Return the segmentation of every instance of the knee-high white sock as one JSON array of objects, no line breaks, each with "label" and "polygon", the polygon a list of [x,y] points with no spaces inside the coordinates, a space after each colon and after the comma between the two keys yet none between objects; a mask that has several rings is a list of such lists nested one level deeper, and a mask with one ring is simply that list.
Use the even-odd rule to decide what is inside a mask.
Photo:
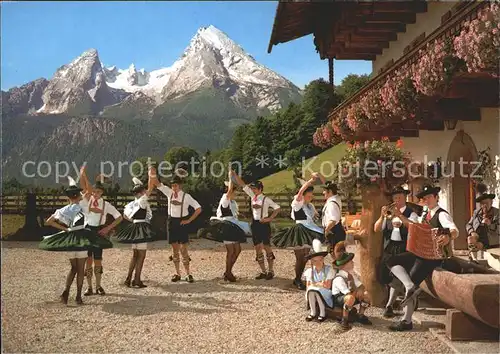
[{"label": "knee-high white sock", "polygon": [[386,307],[392,306],[394,303],[396,299],[397,292],[395,288],[394,287],[390,287],[389,293],[389,297],[388,302],[387,301]]},{"label": "knee-high white sock", "polygon": [[414,312],[416,299],[414,298],[412,298],[406,305],[404,308],[404,313],[403,320],[408,323],[412,322],[412,316]]},{"label": "knee-high white sock", "polygon": [[308,294],[308,300],[310,308],[310,315],[312,316],[316,316],[316,309],[317,299],[315,295],[315,292],[311,291]]},{"label": "knee-high white sock", "polygon": [[317,302],[319,306],[319,312],[320,312],[319,316],[324,317],[326,317],[326,307],[323,301],[323,299],[321,299],[319,294],[318,293],[314,293]]},{"label": "knee-high white sock", "polygon": [[407,290],[412,288],[414,285],[410,277],[404,268],[400,265],[396,265],[391,268],[391,271],[395,277],[397,277],[403,284]]}]

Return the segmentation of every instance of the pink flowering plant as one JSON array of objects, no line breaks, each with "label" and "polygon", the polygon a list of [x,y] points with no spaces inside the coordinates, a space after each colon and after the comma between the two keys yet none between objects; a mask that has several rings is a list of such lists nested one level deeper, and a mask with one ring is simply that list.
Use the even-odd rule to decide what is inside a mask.
[{"label": "pink flowering plant", "polygon": [[477,72],[488,71],[497,77],[498,75],[500,56],[500,6],[498,2],[491,2],[478,12],[477,18],[471,21],[465,22],[459,35],[454,38],[453,43],[457,56],[465,61],[468,72],[473,73]]},{"label": "pink flowering plant", "polygon": [[357,101],[348,107],[346,111],[346,117],[347,127],[354,132],[359,131],[368,126],[368,120],[362,109],[360,104]]},{"label": "pink flowering plant", "polygon": [[411,76],[410,68],[408,66],[404,66],[395,71],[394,75],[390,75],[380,90],[381,100],[386,109],[394,116],[403,119],[413,119],[416,117],[418,106],[418,95]]},{"label": "pink flowering plant", "polygon": [[380,93],[379,88],[373,88],[362,97],[359,103],[361,110],[368,120],[373,122],[379,124],[383,123],[390,115],[389,111],[383,105]]},{"label": "pink flowering plant", "polygon": [[381,140],[367,141],[363,143],[359,142],[347,146],[345,155],[341,160],[338,168],[336,172],[336,177],[342,190],[355,194],[362,188],[368,186],[378,186],[384,189],[389,189],[399,184],[408,182],[408,166],[410,162],[409,154],[402,149],[402,144],[390,143],[386,137]]}]

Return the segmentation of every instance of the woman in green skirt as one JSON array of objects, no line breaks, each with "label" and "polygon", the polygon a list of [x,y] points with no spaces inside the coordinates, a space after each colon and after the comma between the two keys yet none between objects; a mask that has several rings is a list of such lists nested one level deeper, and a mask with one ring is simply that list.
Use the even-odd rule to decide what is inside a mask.
[{"label": "woman in green skirt", "polygon": [[83,304],[82,297],[82,290],[84,278],[84,271],[88,250],[93,247],[108,248],[112,248],[112,243],[108,240],[99,236],[94,232],[84,227],[84,213],[87,212],[87,203],[82,202],[82,190],[76,186],[76,182],[72,178],[68,176],[69,182],[69,186],[64,192],[69,199],[70,203],[66,206],[57,210],[45,223],[61,231],[51,235],[45,236],[38,246],[45,251],[66,252],[69,258],[71,267],[67,277],[65,289],[60,298],[65,305],[68,301],[70,288],[76,275],[77,278],[77,288],[76,303],[80,305]]},{"label": "woman in green skirt", "polygon": [[[148,198],[154,186],[151,182],[152,174],[154,170],[150,169],[149,173],[148,190],[138,178],[133,178],[134,187],[131,189],[136,199],[126,205],[123,213],[124,217],[128,222],[117,232],[116,236],[119,243],[131,244],[132,252],[132,257],[129,266],[128,274],[124,284],[129,287],[134,287],[143,288],[148,287],[141,281],[141,275],[143,266],[146,256],[147,248],[147,244],[154,241],[154,234],[151,228],[150,222],[152,218],[152,213]],[[132,278],[135,270],[135,275],[133,281]]]},{"label": "woman in green skirt", "polygon": [[318,173],[313,173],[310,181],[303,181],[302,187],[294,197],[291,206],[292,207],[291,218],[296,221],[294,226],[280,230],[272,237],[272,242],[275,247],[293,249],[296,257],[294,286],[301,290],[307,290],[301,279],[307,261],[306,257],[314,239],[324,240],[323,229],[315,224],[314,219],[318,215],[312,203],[314,189],[313,185],[316,179],[321,179],[323,182],[323,177]]}]

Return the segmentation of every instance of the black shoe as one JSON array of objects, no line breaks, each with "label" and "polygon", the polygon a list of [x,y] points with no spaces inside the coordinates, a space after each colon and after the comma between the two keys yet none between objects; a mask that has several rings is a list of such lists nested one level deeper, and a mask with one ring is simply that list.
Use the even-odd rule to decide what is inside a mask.
[{"label": "black shoe", "polygon": [[406,292],[405,297],[401,303],[400,305],[402,309],[411,299],[412,299],[416,297],[422,291],[419,287],[415,286],[414,286]]},{"label": "black shoe", "polygon": [[75,300],[77,305],[83,305],[83,301],[82,298],[77,296]]},{"label": "black shoe", "polygon": [[226,281],[231,282],[236,282],[236,278],[233,274],[229,273],[224,273],[224,278],[222,278]]},{"label": "black shoe", "polygon": [[185,280],[189,283],[193,283],[194,281],[194,279],[192,275],[187,275],[185,278]]},{"label": "black shoe", "polygon": [[172,276],[171,279],[172,282],[178,282],[180,279],[181,281],[181,279],[180,275],[176,274]]},{"label": "black shoe", "polygon": [[254,278],[258,280],[262,279],[266,279],[267,275],[266,273],[262,272],[263,273],[260,273]]},{"label": "black shoe", "polygon": [[395,316],[395,312],[394,314],[392,306],[387,306],[384,311],[383,313],[383,317],[387,318],[391,318]]},{"label": "black shoe", "polygon": [[127,278],[124,283],[125,286],[130,287],[131,287],[131,279]]},{"label": "black shoe", "polygon": [[310,322],[316,318],[316,317],[317,316],[309,315],[304,319],[308,322]]},{"label": "black shoe", "polygon": [[274,272],[267,272],[265,279],[268,280],[270,280],[274,278]]},{"label": "black shoe", "polygon": [[148,287],[141,281],[133,281],[132,284],[133,287],[144,288]]},{"label": "black shoe", "polygon": [[340,321],[341,327],[342,329],[346,331],[351,329],[351,327],[347,319],[343,318],[342,317],[341,323]]},{"label": "black shoe", "polygon": [[83,295],[86,296],[91,296],[95,293],[93,293],[93,289],[92,288],[88,288]]},{"label": "black shoe", "polygon": [[61,301],[63,304],[67,304],[68,303],[69,295],[69,291],[64,291],[61,295],[60,297]]},{"label": "black shoe", "polygon": [[316,320],[316,321],[320,323],[325,321],[326,319],[326,317],[320,316],[318,316]]},{"label": "black shoe", "polygon": [[297,289],[302,290],[306,290],[306,286],[304,284],[301,279],[296,279],[298,278],[294,279],[293,284]]},{"label": "black shoe", "polygon": [[101,295],[101,296],[106,295],[106,294],[103,288],[102,287],[98,287],[96,290],[96,294]]},{"label": "black shoe", "polygon": [[408,331],[413,329],[413,327],[412,322],[407,322],[403,320],[399,322],[391,325],[390,324],[389,329],[393,331],[397,331],[401,332],[402,331]]},{"label": "black shoe", "polygon": [[372,322],[370,321],[368,317],[363,314],[358,316],[356,320],[357,322],[362,324],[365,325],[372,325]]}]

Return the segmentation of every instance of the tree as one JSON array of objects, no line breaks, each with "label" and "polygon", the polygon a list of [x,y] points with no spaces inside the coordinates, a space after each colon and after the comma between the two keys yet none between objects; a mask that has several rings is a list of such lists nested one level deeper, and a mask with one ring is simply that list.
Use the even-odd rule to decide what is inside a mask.
[{"label": "tree", "polygon": [[[189,172],[191,169],[191,165],[192,161],[199,161],[200,157],[197,151],[189,147],[171,147],[164,156],[164,160],[170,163],[173,169],[177,169],[175,168],[181,167],[185,169]],[[199,165],[193,165],[197,168],[194,168],[195,171],[198,171]]]},{"label": "tree", "polygon": [[336,87],[337,93],[341,96],[343,100],[347,99],[358,91],[369,82],[371,78],[370,75],[366,75],[348,74],[342,81],[340,85]]}]

